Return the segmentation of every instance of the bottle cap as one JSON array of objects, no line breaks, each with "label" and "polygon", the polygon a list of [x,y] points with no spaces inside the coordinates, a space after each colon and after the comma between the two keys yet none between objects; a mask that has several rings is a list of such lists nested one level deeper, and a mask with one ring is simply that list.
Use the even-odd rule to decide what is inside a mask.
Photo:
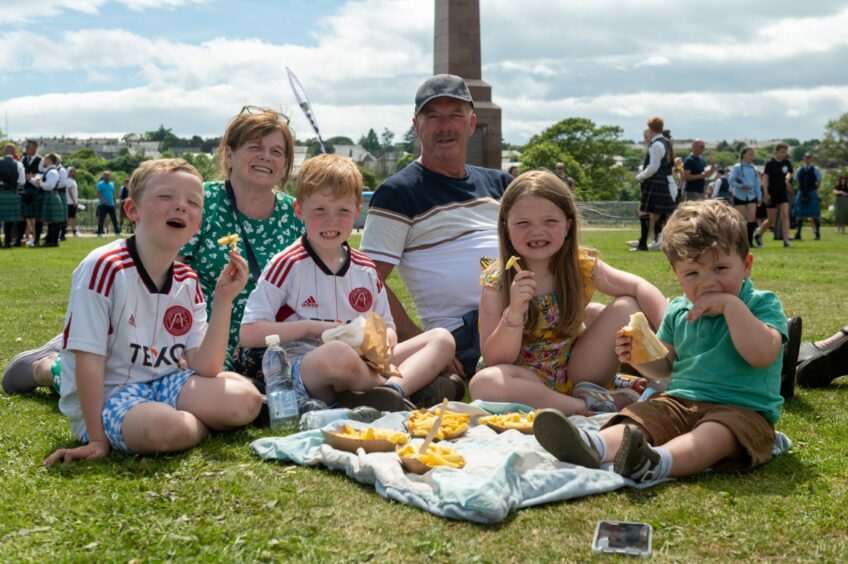
[{"label": "bottle cap", "polygon": [[267,347],[280,344],[280,340],[279,335],[275,334],[273,334],[265,337],[265,342]]}]

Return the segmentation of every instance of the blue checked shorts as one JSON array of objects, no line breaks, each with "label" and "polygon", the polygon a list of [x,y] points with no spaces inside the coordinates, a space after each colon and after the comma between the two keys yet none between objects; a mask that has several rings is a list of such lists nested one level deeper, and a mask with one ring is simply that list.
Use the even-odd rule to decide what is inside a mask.
[{"label": "blue checked shorts", "polygon": [[[129,454],[134,454],[124,442],[121,430],[124,418],[130,409],[142,403],[153,402],[164,403],[174,408],[180,393],[188,378],[196,373],[192,370],[180,370],[148,382],[131,384],[120,388],[111,395],[104,403],[102,414],[104,430],[112,449]],[[82,442],[88,443],[88,437],[87,433],[82,437]]]}]

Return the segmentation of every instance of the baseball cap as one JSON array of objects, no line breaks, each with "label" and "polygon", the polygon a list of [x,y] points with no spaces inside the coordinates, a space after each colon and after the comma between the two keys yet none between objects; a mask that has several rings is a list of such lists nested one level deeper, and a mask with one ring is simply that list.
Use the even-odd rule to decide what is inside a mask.
[{"label": "baseball cap", "polygon": [[473,100],[466,84],[462,78],[458,76],[449,74],[439,74],[433,76],[425,81],[419,88],[416,93],[415,100],[415,110],[414,115],[417,115],[424,106],[433,99],[440,97],[449,97],[461,100],[469,103],[474,106]]}]

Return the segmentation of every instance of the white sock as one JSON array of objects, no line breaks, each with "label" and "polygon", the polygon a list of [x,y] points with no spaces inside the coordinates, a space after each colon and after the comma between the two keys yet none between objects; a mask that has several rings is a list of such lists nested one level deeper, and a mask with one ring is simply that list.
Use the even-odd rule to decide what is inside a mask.
[{"label": "white sock", "polygon": [[603,462],[607,452],[607,445],[603,438],[597,432],[590,432],[583,429],[579,429],[581,437],[586,444],[595,450],[598,454],[601,462]]},{"label": "white sock", "polygon": [[653,479],[656,480],[667,478],[670,472],[672,464],[672,455],[668,449],[661,447],[649,447],[660,456],[659,464],[655,470],[653,475]]}]

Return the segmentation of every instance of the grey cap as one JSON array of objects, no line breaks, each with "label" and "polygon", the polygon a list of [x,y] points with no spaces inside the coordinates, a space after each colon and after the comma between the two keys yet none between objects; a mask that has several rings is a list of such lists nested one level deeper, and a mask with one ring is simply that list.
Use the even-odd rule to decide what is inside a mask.
[{"label": "grey cap", "polygon": [[461,77],[449,74],[439,74],[432,77],[427,80],[421,85],[416,93],[415,100],[415,110],[414,115],[418,115],[423,106],[433,99],[440,97],[449,97],[461,100],[470,103],[473,107],[474,103],[467,85]]}]

